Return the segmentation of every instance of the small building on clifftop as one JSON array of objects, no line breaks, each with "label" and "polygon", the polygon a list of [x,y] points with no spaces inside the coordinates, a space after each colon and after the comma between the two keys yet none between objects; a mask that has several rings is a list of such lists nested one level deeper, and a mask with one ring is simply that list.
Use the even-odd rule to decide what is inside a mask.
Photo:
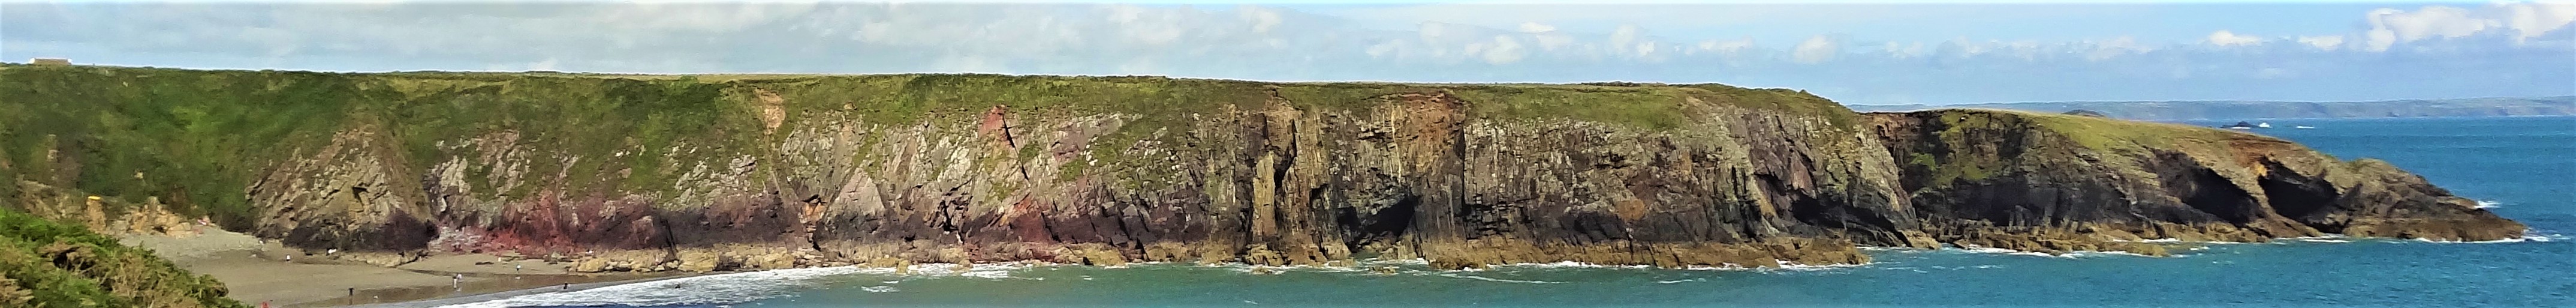
[{"label": "small building on clifftop", "polygon": [[65,58],[33,58],[30,63],[34,65],[71,65],[71,62]]}]

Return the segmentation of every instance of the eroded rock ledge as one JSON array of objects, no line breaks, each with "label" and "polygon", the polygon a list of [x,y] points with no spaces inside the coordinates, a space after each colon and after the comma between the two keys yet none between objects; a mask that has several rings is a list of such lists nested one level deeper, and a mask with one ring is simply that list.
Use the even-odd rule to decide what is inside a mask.
[{"label": "eroded rock ledge", "polygon": [[[343,120],[269,147],[229,149],[247,160],[238,171],[247,214],[208,213],[228,226],[302,247],[338,249],[397,263],[422,253],[486,252],[558,259],[584,271],[706,271],[814,266],[1023,261],[1106,264],[1146,261],[1329,265],[1359,258],[1424,258],[1444,268],[1565,261],[1672,267],[1855,264],[1869,261],[1855,246],[1936,247],[1944,244],[2056,253],[2087,250],[2164,254],[2140,239],[2247,241],[2328,234],[2461,240],[2512,239],[2524,229],[2381,161],[2340,161],[2282,140],[2236,132],[2075,116],[1968,110],[1861,115],[1804,92],[1709,85],[1512,85],[1282,84],[1162,78],[953,75],[688,77],[331,74],[11,68],[8,77],[80,80],[199,74],[271,82],[271,88],[346,94]],[[67,168],[99,144],[47,142],[58,150],[43,164],[0,161],[0,170],[32,184],[63,186],[61,172],[119,172]],[[51,95],[125,104],[109,82],[12,82]],[[62,198],[10,190],[32,207]],[[167,89],[137,95],[190,95]]]}]

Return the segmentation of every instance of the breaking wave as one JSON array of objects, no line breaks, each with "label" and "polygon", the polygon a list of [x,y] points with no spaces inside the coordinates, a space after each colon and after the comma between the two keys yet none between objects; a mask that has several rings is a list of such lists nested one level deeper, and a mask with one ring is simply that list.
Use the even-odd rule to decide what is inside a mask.
[{"label": "breaking wave", "polygon": [[1971,247],[1958,249],[1970,253],[1999,254],[2057,258],[2075,258],[2117,256],[2142,257],[2153,257],[2146,255],[2123,251],[2073,251],[2060,254],[2051,254],[2039,252],[2018,251],[2009,249],[1982,247]]},{"label": "breaking wave", "polygon": [[[524,295],[495,300],[446,306],[441,308],[634,306],[645,307],[671,306],[699,306],[733,304],[786,296],[804,290],[821,287],[826,277],[857,274],[891,275],[898,273],[894,268],[824,267],[772,270],[679,278],[610,286],[576,291]],[[907,270],[914,275],[971,277],[975,278],[1043,280],[1039,278],[1011,276],[1012,271],[1032,267],[1028,264],[1013,263],[981,264],[966,266],[933,263],[912,265]],[[869,292],[896,292],[900,290],[890,285],[861,288]],[[885,281],[889,284],[901,281]]]},{"label": "breaking wave", "polygon": [[1561,262],[1543,263],[1516,263],[1512,264],[1496,265],[1496,267],[1525,267],[1548,268],[1622,268],[1645,269],[1653,268],[1653,265],[1610,265],[1596,264],[1572,261],[1559,261]]},{"label": "breaking wave", "polygon": [[1517,280],[1493,278],[1469,275],[1465,275],[1452,273],[1443,273],[1436,276],[1479,280],[1495,282],[1517,283],[1540,284],[1562,284],[1566,282],[1548,281],[1526,280]]},{"label": "breaking wave", "polygon": [[2472,244],[2493,243],[2508,243],[2531,242],[2550,242],[2562,236],[2552,235],[2526,234],[2520,237],[2496,240],[2480,241],[2457,241],[2447,240],[2415,239],[2418,241],[2436,243],[2468,243]]},{"label": "breaking wave", "polygon": [[816,286],[817,279],[830,276],[876,272],[892,273],[892,269],[876,269],[849,267],[788,269],[679,278],[611,286],[575,291],[525,295],[490,301],[444,306],[448,308],[559,306],[696,306],[739,303],[788,295],[795,291]]}]

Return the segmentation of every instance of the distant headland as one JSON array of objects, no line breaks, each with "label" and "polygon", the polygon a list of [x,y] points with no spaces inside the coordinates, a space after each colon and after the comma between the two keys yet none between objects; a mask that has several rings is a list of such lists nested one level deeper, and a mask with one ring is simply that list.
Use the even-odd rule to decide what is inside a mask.
[{"label": "distant headland", "polygon": [[2338,102],[2259,101],[2113,101],[1993,103],[1946,105],[1847,105],[1855,111],[1909,111],[1944,108],[1974,108],[2019,110],[2056,113],[2085,110],[2115,118],[2137,120],[2194,120],[2217,119],[2428,117],[2521,116],[2576,115],[2576,96],[2552,96],[2548,97],[2514,97]]}]

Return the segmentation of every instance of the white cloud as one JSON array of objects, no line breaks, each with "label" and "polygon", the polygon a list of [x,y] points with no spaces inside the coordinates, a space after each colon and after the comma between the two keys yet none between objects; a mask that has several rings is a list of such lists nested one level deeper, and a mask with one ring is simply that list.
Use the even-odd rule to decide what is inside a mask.
[{"label": "white cloud", "polygon": [[527,70],[531,70],[546,71],[557,70],[558,60],[551,58],[549,58],[544,60],[528,64]]},{"label": "white cloud", "polygon": [[2094,44],[2094,49],[2085,55],[2086,59],[2094,61],[2106,60],[2121,56],[2147,52],[2155,49],[2138,43],[2134,38],[2126,36]]},{"label": "white cloud", "polygon": [[1731,54],[1753,48],[1755,43],[1752,39],[1748,38],[1733,40],[1708,40],[1700,42],[1696,46],[1698,51],[1708,51],[1717,52],[1723,54]]},{"label": "white cloud", "polygon": [[1794,62],[1806,64],[1814,64],[1834,60],[1839,52],[1839,40],[1825,35],[1818,35],[1804,41],[1797,45],[1792,52]]},{"label": "white cloud", "polygon": [[2260,37],[2244,35],[2239,35],[2226,30],[2219,30],[2211,34],[2206,38],[2206,42],[2213,45],[2222,46],[2238,46],[2259,44],[2266,40]]},{"label": "white cloud", "polygon": [[1277,26],[1281,23],[1282,17],[1278,11],[1253,5],[1244,5],[1238,9],[1242,18],[1252,23],[1253,32],[1258,33],[1267,33],[1273,28]]},{"label": "white cloud", "polygon": [[2540,36],[2553,31],[2567,28],[2572,23],[2576,23],[2576,2],[2559,1],[2561,2],[2540,2],[2513,4],[2498,4],[2505,13],[2506,27],[2516,30],[2519,39],[2526,39]]},{"label": "white cloud", "polygon": [[1891,41],[1883,43],[1880,51],[1892,57],[1899,58],[1913,58],[1921,56],[1924,52],[1925,46],[1919,42],[1909,44]]},{"label": "white cloud", "polygon": [[1483,50],[1481,58],[1490,64],[1508,64],[1519,61],[1527,54],[1517,41],[1509,36],[1498,35],[1493,37],[1494,41],[1490,47]]},{"label": "white cloud", "polygon": [[2399,41],[2412,41],[2436,37],[2457,37],[2466,36],[2493,27],[2502,26],[2496,21],[2475,17],[2468,9],[2444,6],[2429,6],[2415,11],[2408,11],[2393,9],[2379,9],[2370,13],[2368,21],[2374,29],[2386,29],[2392,31]]},{"label": "white cloud", "polygon": [[1557,31],[1555,27],[1545,24],[1534,22],[1525,22],[1518,25],[1518,30],[1522,32],[1533,33],[1540,33]]},{"label": "white cloud", "polygon": [[2323,36],[2303,36],[2296,39],[2300,43],[2309,45],[2325,51],[2331,51],[2341,46],[2345,40],[2344,36],[2338,35],[2325,35]]},{"label": "white cloud", "polygon": [[2365,49],[2371,51],[2385,51],[2398,44],[2437,39],[2455,39],[2483,35],[2507,36],[2513,44],[2523,44],[2565,28],[2576,21],[2576,2],[2513,2],[2509,3],[2496,3],[2474,9],[2446,6],[2425,6],[2412,11],[2389,8],[2378,9],[2365,14],[2365,22],[2371,27],[2363,33]]},{"label": "white cloud", "polygon": [[1641,42],[1644,36],[1643,29],[1633,25],[1621,25],[1614,29],[1607,37],[1607,43],[1615,53],[1624,55],[1633,52],[1631,50],[1632,46]]},{"label": "white cloud", "polygon": [[1415,32],[1422,40],[1429,41],[1439,41],[1449,34],[1450,24],[1432,22],[1430,23],[1423,23],[1418,26]]},{"label": "white cloud", "polygon": [[1543,50],[1554,51],[1571,46],[1574,42],[1574,38],[1569,35],[1553,32],[1545,33],[1533,34],[1532,38]]}]

